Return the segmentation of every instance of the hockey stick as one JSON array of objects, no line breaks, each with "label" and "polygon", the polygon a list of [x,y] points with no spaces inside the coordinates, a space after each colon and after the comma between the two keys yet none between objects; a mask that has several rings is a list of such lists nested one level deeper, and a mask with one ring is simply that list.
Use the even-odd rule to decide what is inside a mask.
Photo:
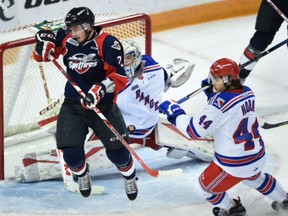
[{"label": "hockey stick", "polygon": [[282,12],[271,0],[267,0],[267,1],[274,9],[288,24],[288,19]]},{"label": "hockey stick", "polygon": [[38,64],[42,80],[45,92],[45,93],[47,100],[49,106],[51,102],[51,99],[49,91],[47,84],[47,82],[45,74],[43,67],[43,66],[42,62],[38,62],[40,63]]},{"label": "hockey stick", "polygon": [[[285,39],[285,40],[279,43],[267,50],[262,52],[261,54],[257,56],[257,58],[250,60],[246,62],[241,65],[240,64],[240,69],[242,69],[248,65],[258,60],[263,57],[287,43],[288,43],[288,39]],[[210,87],[211,86],[205,86],[196,90],[189,94],[177,101],[177,103],[181,104],[182,103],[194,96]]]},{"label": "hockey stick", "polygon": [[[179,168],[176,169],[163,171],[157,170],[152,169],[146,165],[133,149],[119,133],[96,106],[93,109],[98,116],[102,119],[105,124],[111,131],[121,142],[127,149],[137,160],[146,171],[148,174],[154,177],[162,177],[177,176],[181,174],[183,170]],[[66,72],[62,67],[57,61],[58,60],[53,59],[52,61],[58,69],[67,79],[77,92],[84,98],[85,98],[85,94]]]},{"label": "hockey stick", "polygon": [[182,98],[177,101],[177,103],[181,104],[182,103],[196,95],[201,92],[209,88],[210,87],[212,86],[205,86],[203,87],[202,87],[196,90]]},{"label": "hockey stick", "polygon": [[273,124],[271,124],[266,122],[262,125],[264,126],[260,126],[264,129],[270,129],[285,125],[287,125],[288,123],[288,121],[283,121],[285,122],[281,122]]},{"label": "hockey stick", "polygon": [[285,44],[287,44],[288,40],[288,39],[285,39],[285,40],[277,44],[269,49],[265,51],[264,51],[254,59],[252,59],[246,62],[241,65],[240,64],[240,69],[242,69],[248,65],[254,62],[259,60],[261,58],[265,56],[273,51],[277,49]]}]

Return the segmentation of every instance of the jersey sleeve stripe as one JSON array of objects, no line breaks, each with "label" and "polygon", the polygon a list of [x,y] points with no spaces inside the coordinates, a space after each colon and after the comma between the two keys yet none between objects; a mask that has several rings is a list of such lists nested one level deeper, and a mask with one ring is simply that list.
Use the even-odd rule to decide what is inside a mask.
[{"label": "jersey sleeve stripe", "polygon": [[255,154],[246,156],[238,157],[229,157],[221,155],[217,153],[215,153],[215,156],[219,163],[225,166],[234,167],[243,166],[251,164],[257,161],[263,157],[265,156],[265,147],[263,146],[259,152]]},{"label": "jersey sleeve stripe", "polygon": [[159,64],[155,64],[157,65],[145,66],[144,71],[144,72],[148,72],[157,70],[161,69],[161,66]]},{"label": "jersey sleeve stripe", "polygon": [[190,121],[190,124],[188,126],[186,131],[192,139],[198,139],[202,137],[197,133],[197,132],[193,124],[193,116]]},{"label": "jersey sleeve stripe", "polygon": [[131,132],[130,133],[134,135],[144,135],[149,131],[155,127],[156,126],[151,126],[151,127],[144,129],[137,129],[139,130],[136,129],[135,131]]}]

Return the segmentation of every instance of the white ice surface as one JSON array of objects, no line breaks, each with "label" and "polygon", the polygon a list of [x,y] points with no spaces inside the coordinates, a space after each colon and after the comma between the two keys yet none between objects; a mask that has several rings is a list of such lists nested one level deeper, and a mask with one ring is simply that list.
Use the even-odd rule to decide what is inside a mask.
[{"label": "white ice surface", "polygon": [[[76,194],[66,191],[61,180],[48,181],[30,184],[22,184],[10,179],[0,183],[0,215],[16,216],[57,215],[73,215],[82,216],[86,215],[149,216],[159,215],[172,216],[178,215],[185,216],[195,215],[204,216],[212,215],[212,206],[194,193],[193,183],[207,165],[187,159],[170,159],[165,156],[165,150],[153,151],[146,149],[140,149],[136,151],[146,164],[155,169],[166,170],[180,167],[185,172],[179,177],[167,179],[156,179],[149,176],[135,159],[139,179],[138,183],[139,191],[137,200],[130,202],[126,197],[123,185],[123,181],[115,168],[107,169],[92,173],[93,183],[105,186],[107,191],[102,195],[92,196],[83,199],[80,194]],[[177,89],[170,89],[165,96],[165,98],[179,99],[200,87],[200,83],[207,75],[211,64],[216,60],[223,57],[227,57],[238,61],[251,36],[254,32],[255,16],[242,17],[165,31],[153,35],[153,57],[164,65],[170,63],[175,56],[193,60],[196,64],[195,70],[187,83]],[[265,121],[272,123],[288,120],[288,97],[286,96],[288,88],[287,80],[288,56],[287,47],[283,46],[261,59],[246,82],[255,91],[257,100],[256,104],[261,124]],[[288,186],[287,173],[288,138],[287,125],[273,129],[260,129],[267,148],[267,164],[263,171],[271,173],[278,179],[287,191]],[[271,201],[253,190],[241,184],[229,191],[232,197],[240,196],[244,205],[247,209],[249,215],[277,215],[270,207]],[[191,114],[196,113],[202,109],[206,101],[205,95],[201,93],[182,104],[186,111]],[[270,47],[287,38],[286,29],[283,24]]]}]

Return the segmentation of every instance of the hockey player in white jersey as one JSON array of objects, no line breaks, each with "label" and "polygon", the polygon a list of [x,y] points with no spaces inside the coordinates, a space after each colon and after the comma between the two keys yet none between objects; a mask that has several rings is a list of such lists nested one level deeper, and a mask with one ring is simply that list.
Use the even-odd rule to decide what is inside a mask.
[{"label": "hockey player in white jersey", "polygon": [[264,195],[275,201],[272,204],[272,208],[277,211],[281,209],[288,210],[288,196],[278,181],[270,174],[261,172],[265,162],[265,146],[258,129],[259,127],[255,110],[255,96],[253,91],[247,86],[242,86],[239,77],[240,70],[236,62],[225,58],[216,61],[210,68],[210,73],[212,80],[212,84],[215,92],[209,95],[208,104],[201,113],[193,117],[186,115],[185,111],[175,102],[171,100],[167,100],[161,104],[159,110],[167,115],[167,119],[188,137],[192,138],[198,138],[204,136],[208,133],[212,133],[214,138],[214,156],[213,161],[202,173],[199,177],[194,189],[202,196],[215,206],[212,213],[217,216],[233,215],[242,216],[246,214],[246,210],[239,199],[232,199],[227,193],[228,190],[240,182],[242,182],[248,186],[257,190]]},{"label": "hockey player in white jersey", "polygon": [[179,146],[175,145],[174,147],[167,143],[161,143],[155,134],[158,129],[157,125],[159,121],[159,106],[162,100],[163,94],[171,87],[178,87],[187,81],[190,76],[195,65],[187,60],[181,59],[174,59],[173,63],[164,68],[149,55],[142,55],[140,47],[134,40],[122,40],[121,43],[123,45],[124,55],[124,67],[128,76],[130,81],[126,87],[118,96],[117,103],[120,108],[126,124],[128,127],[130,142],[139,144],[157,150],[164,146],[168,148],[167,155],[169,157],[177,158],[187,156],[195,159],[207,161],[207,159],[202,152],[195,150],[184,150]]}]

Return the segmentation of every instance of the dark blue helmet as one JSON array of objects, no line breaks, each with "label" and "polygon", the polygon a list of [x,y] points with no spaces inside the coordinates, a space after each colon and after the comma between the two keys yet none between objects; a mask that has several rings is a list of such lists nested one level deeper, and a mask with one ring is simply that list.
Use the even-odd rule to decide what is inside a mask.
[{"label": "dark blue helmet", "polygon": [[89,23],[93,26],[95,21],[95,17],[93,13],[89,8],[85,7],[76,7],[72,9],[71,9],[66,16],[65,21],[65,23],[68,28],[72,26],[79,25],[81,25],[85,23]]}]

